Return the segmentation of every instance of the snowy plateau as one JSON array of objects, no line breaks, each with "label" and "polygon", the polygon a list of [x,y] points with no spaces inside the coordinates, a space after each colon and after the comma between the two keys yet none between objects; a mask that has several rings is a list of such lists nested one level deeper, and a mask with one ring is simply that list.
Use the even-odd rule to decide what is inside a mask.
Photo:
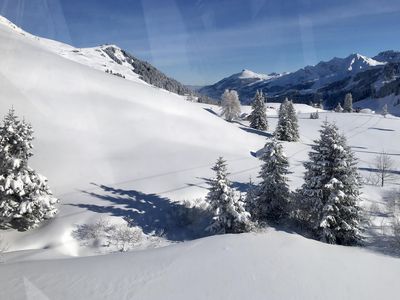
[{"label": "snowy plateau", "polygon": [[[117,65],[102,55],[102,48],[81,49],[30,35],[2,18],[0,22],[0,111],[3,117],[11,107],[32,124],[35,131],[34,150],[30,165],[48,178],[52,191],[60,200],[58,216],[29,231],[1,230],[2,242],[7,244],[0,266],[0,299],[282,299],[398,299],[400,294],[400,262],[397,252],[389,245],[391,216],[386,213],[388,198],[392,191],[398,189],[398,180],[381,187],[369,184],[363,185],[361,205],[367,213],[371,224],[365,232],[366,247],[350,247],[330,245],[273,227],[251,233],[207,236],[174,223],[174,211],[185,201],[194,202],[205,197],[207,190],[206,178],[214,176],[211,168],[218,157],[223,156],[228,162],[229,178],[237,189],[245,189],[250,176],[256,181],[261,163],[255,153],[262,149],[277,124],[277,103],[268,103],[269,132],[262,132],[250,129],[247,121],[229,123],[219,116],[220,107],[186,101],[184,97],[146,83],[123,65]],[[303,184],[304,162],[324,120],[335,122],[346,137],[357,158],[361,176],[370,177],[376,156],[383,150],[400,166],[400,118],[390,114],[385,117],[377,113],[337,113],[319,110],[320,118],[312,121],[308,116],[317,109],[304,104],[296,104],[300,134],[299,142],[282,143],[290,164],[290,189],[294,190]],[[125,217],[132,217],[148,237],[135,248],[123,253],[85,244],[73,236],[79,226],[96,223],[102,217],[114,224],[123,223]],[[394,103],[393,95],[381,100],[367,99],[361,104],[379,113],[384,103]],[[246,72],[241,76],[263,79],[278,75],[263,75]],[[108,69],[125,75],[126,79],[104,72]],[[242,111],[249,114],[250,106],[242,106]]]}]

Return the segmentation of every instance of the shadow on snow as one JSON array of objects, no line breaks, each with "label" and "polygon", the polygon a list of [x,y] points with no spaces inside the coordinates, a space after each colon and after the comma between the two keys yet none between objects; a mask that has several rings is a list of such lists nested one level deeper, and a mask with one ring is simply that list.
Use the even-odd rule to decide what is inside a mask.
[{"label": "shadow on snow", "polygon": [[140,226],[145,234],[163,234],[168,240],[175,241],[182,241],[202,237],[207,235],[202,225],[197,229],[182,223],[181,216],[192,215],[198,210],[199,214],[203,213],[197,208],[189,208],[179,203],[174,202],[167,198],[161,197],[155,194],[148,194],[133,190],[118,189],[113,187],[94,184],[101,190],[97,192],[91,191],[81,191],[91,196],[106,201],[103,205],[85,203],[77,204],[69,204],[69,205],[83,208],[98,213],[104,213],[113,216],[122,217],[127,220],[130,224]]}]

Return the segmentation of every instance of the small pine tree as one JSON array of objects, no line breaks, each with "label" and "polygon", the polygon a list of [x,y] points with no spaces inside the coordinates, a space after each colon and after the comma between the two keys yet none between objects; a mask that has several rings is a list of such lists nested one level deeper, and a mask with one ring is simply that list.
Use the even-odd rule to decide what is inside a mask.
[{"label": "small pine tree", "polygon": [[296,112],[294,108],[293,103],[286,98],[282,103],[279,110],[278,119],[278,124],[275,131],[275,136],[278,140],[283,141],[293,142],[299,140],[298,122]]},{"label": "small pine tree", "polygon": [[233,189],[231,188],[229,180],[227,178],[227,170],[226,163],[221,156],[212,169],[216,174],[215,178],[209,180],[209,186],[210,184],[209,192],[206,198],[214,215],[212,224],[206,229],[209,231],[217,234],[232,233],[239,233],[251,231],[252,225],[250,219],[250,214],[245,210],[242,198],[238,198]]},{"label": "small pine tree", "polygon": [[319,113],[317,110],[316,112],[310,113],[310,119],[319,119]]},{"label": "small pine tree", "polygon": [[225,116],[225,119],[230,122],[239,117],[239,116],[241,112],[241,108],[238,93],[234,90],[225,90],[225,91],[222,96],[221,103],[222,112],[222,116]]},{"label": "small pine tree", "polygon": [[388,113],[388,106],[386,103],[383,107],[382,111],[382,115],[386,118],[386,116]]},{"label": "small pine tree", "polygon": [[265,98],[262,92],[262,91],[257,90],[252,105],[252,111],[249,117],[250,121],[250,127],[259,130],[267,130],[268,128],[268,123],[266,115]]},{"label": "small pine tree", "polygon": [[265,144],[263,155],[260,158],[263,162],[259,175],[262,181],[260,183],[251,213],[256,220],[261,221],[269,221],[273,223],[278,223],[283,219],[287,217],[289,213],[288,210],[290,194],[287,177],[289,165],[288,161],[282,150],[282,146],[277,140],[273,140]]},{"label": "small pine tree", "polygon": [[340,103],[341,102],[339,102],[334,110],[335,112],[339,113],[343,112],[343,109]]},{"label": "small pine tree", "polygon": [[309,155],[310,160],[304,164],[306,171],[304,179],[305,181],[299,192],[302,204],[300,215],[306,216],[304,220],[321,240],[325,242],[346,245],[351,245],[356,244],[361,240],[359,223],[361,219],[361,212],[358,204],[360,193],[360,185],[359,176],[357,170],[357,162],[349,146],[347,146],[345,137],[339,133],[336,125],[325,122],[320,131],[320,138],[316,140]]},{"label": "small pine tree", "polygon": [[54,205],[58,200],[54,198],[47,184],[47,179],[43,176],[37,173],[28,166],[28,159],[33,155],[32,150],[33,131],[31,125],[18,119],[12,108],[4,119],[3,124],[0,128],[0,225],[4,227],[12,227],[21,230],[26,230],[36,226],[45,219],[53,217],[57,211]]},{"label": "small pine tree", "polygon": [[351,93],[347,93],[345,97],[343,111],[346,112],[353,112],[353,100],[352,95]]}]

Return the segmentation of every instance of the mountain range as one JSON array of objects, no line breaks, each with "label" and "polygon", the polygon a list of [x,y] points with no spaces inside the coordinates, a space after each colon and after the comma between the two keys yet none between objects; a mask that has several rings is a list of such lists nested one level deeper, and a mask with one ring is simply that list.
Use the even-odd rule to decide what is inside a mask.
[{"label": "mountain range", "polygon": [[271,102],[279,102],[287,97],[299,103],[322,102],[328,107],[332,107],[343,100],[345,93],[352,92],[354,101],[370,98],[380,98],[393,94],[398,95],[400,91],[400,52],[390,50],[382,52],[371,58],[356,53],[343,58],[334,58],[328,61],[323,61],[313,66],[307,66],[291,73],[272,73],[268,75],[260,74],[247,70],[229,76],[212,85],[202,87],[199,92],[218,100],[225,89],[233,89],[238,92],[242,103],[249,104],[257,90],[262,90]]},{"label": "mountain range", "polygon": [[115,45],[104,45],[88,48],[77,48],[60,42],[38,37],[26,32],[5,18],[0,15],[0,23],[10,28],[15,32],[36,41],[47,49],[65,58],[90,67],[128,80],[145,83],[181,95],[195,95],[190,99],[196,99],[200,102],[212,102],[220,98],[225,89],[233,89],[238,91],[242,104],[249,104],[257,90],[262,90],[270,102],[280,102],[287,97],[298,103],[323,102],[327,108],[331,108],[342,102],[346,93],[351,92],[355,101],[366,99],[382,98],[393,94],[400,95],[400,52],[391,50],[382,52],[371,58],[356,53],[343,58],[334,58],[328,61],[323,61],[313,66],[307,66],[294,72],[260,74],[246,69],[221,80],[212,85],[201,87],[194,87],[186,86],[174,79],[169,77],[147,62],[137,58],[125,50]]}]

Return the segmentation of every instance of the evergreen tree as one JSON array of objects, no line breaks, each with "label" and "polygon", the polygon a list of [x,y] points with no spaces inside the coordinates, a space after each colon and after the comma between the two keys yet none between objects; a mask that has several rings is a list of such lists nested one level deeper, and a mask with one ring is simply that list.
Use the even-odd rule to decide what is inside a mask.
[{"label": "evergreen tree", "polygon": [[221,104],[222,110],[222,115],[225,116],[225,119],[230,122],[239,117],[241,110],[239,98],[238,93],[234,90],[225,90],[225,91],[222,96]]},{"label": "evergreen tree", "polygon": [[319,119],[319,113],[317,110],[316,112],[310,113],[310,119]]},{"label": "evergreen tree", "polygon": [[293,103],[286,98],[282,103],[279,110],[278,119],[278,124],[275,131],[275,136],[278,140],[291,142],[299,140],[298,123],[296,112],[294,108]]},{"label": "evergreen tree", "polygon": [[382,114],[385,118],[388,113],[388,106],[386,103],[383,107],[382,112]]},{"label": "evergreen tree", "polygon": [[352,95],[351,93],[347,93],[345,97],[343,111],[346,112],[353,112],[353,102]]},{"label": "evergreen tree", "polygon": [[250,121],[250,127],[259,130],[267,130],[268,128],[268,123],[266,115],[265,99],[263,94],[262,91],[257,90],[252,105],[252,111],[249,117]]},{"label": "evergreen tree", "polygon": [[339,102],[336,107],[334,111],[339,113],[343,112],[343,109],[340,103],[341,102]]},{"label": "evergreen tree", "polygon": [[320,131],[320,138],[316,140],[309,155],[310,160],[304,164],[306,171],[304,179],[305,181],[302,187],[299,191],[299,195],[301,199],[301,207],[299,214],[304,217],[306,222],[320,239],[325,242],[346,245],[356,244],[361,240],[359,223],[361,218],[358,204],[360,193],[360,187],[359,176],[357,170],[357,162],[349,146],[347,146],[345,137],[339,133],[336,125],[325,122]]},{"label": "evergreen tree", "polygon": [[269,221],[273,223],[278,223],[283,219],[288,216],[288,207],[290,195],[287,176],[289,165],[288,161],[282,150],[282,146],[277,140],[273,140],[265,144],[263,155],[260,158],[263,162],[259,176],[262,180],[259,186],[256,200],[251,212],[253,216],[260,221]]},{"label": "evergreen tree", "polygon": [[36,226],[45,219],[53,217],[57,211],[54,205],[58,200],[54,198],[47,184],[47,179],[43,176],[37,173],[28,166],[28,160],[33,155],[32,150],[33,131],[31,125],[18,119],[13,109],[11,109],[5,118],[3,124],[0,128],[0,225],[4,227],[12,227],[21,230],[25,230]]},{"label": "evergreen tree", "polygon": [[210,184],[209,192],[206,199],[210,205],[210,208],[214,216],[212,224],[206,229],[214,233],[220,234],[227,233],[241,233],[251,230],[250,214],[245,209],[242,199],[237,197],[233,189],[231,188],[229,180],[227,178],[227,170],[226,163],[221,156],[212,169],[216,174],[215,178],[209,180],[209,186]]}]

